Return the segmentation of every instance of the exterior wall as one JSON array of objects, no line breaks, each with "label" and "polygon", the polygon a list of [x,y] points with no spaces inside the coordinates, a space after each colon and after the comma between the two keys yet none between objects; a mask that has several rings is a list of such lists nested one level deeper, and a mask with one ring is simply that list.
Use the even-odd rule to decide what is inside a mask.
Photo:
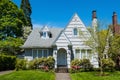
[{"label": "exterior wall", "polygon": [[[91,36],[89,32],[83,23],[80,19],[77,14],[75,14],[70,22],[67,26],[64,32],[67,37],[70,41],[72,45],[72,49],[74,57],[75,59],[76,54],[76,50],[79,49],[80,50],[79,59],[82,59],[81,53],[82,55],[81,51],[84,50],[85,50],[85,53],[83,53],[87,56],[85,57],[88,58],[89,54],[87,51],[87,50],[91,50],[91,48],[89,46],[85,45],[85,42],[88,38],[89,40],[90,35]],[[97,54],[93,53],[93,54],[90,60],[91,62],[94,66],[94,67],[98,67],[98,63],[97,58],[98,57]],[[76,35],[74,35],[74,28],[77,28],[78,32],[78,34]],[[94,22],[96,21],[95,19]],[[95,25],[96,27],[96,22]]]},{"label": "exterior wall", "polygon": [[[35,58],[39,58],[38,55],[38,50],[47,50],[48,51],[47,54],[48,52],[47,56],[53,56],[53,49],[51,48],[41,48],[43,49],[39,48],[35,48],[37,49],[25,49],[25,57],[23,57],[29,61],[34,59]],[[33,50],[37,51],[34,53],[33,51]],[[34,58],[34,54],[37,56],[35,57]],[[41,53],[44,54],[44,52]]]},{"label": "exterior wall", "polygon": [[70,52],[68,46],[70,43],[70,42],[64,33],[65,32],[62,32],[58,39],[57,38],[55,45],[56,43],[57,48],[55,50],[54,48],[54,53],[53,53],[55,60],[55,68],[57,68],[57,58],[58,50],[62,48],[66,50],[67,54],[67,67],[70,68],[70,60],[71,62],[70,58],[71,60]]}]

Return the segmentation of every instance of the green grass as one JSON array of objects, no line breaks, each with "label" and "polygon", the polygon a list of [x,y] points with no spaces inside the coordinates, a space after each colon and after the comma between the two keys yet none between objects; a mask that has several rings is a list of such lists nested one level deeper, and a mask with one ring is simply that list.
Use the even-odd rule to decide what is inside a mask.
[{"label": "green grass", "polygon": [[96,76],[100,73],[94,72],[79,72],[81,73],[77,73],[71,74],[71,76],[72,80],[120,80],[120,72],[115,72],[107,73],[110,75],[106,76]]},{"label": "green grass", "polygon": [[0,80],[55,80],[55,74],[52,72],[42,72],[38,70],[34,71],[35,70],[26,70],[24,71],[16,71],[8,74],[2,75],[0,76]]}]

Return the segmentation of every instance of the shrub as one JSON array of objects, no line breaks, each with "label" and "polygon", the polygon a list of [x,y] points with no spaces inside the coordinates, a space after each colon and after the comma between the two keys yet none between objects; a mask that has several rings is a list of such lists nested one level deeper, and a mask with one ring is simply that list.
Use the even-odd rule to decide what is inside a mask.
[{"label": "shrub", "polygon": [[48,66],[49,69],[53,69],[54,67],[55,61],[53,57],[51,56],[49,56],[46,61],[45,67],[46,66]]},{"label": "shrub", "polygon": [[1,55],[0,56],[0,71],[7,70],[11,70],[15,69],[16,59],[16,57],[14,56]]},{"label": "shrub", "polygon": [[80,68],[81,62],[81,60],[77,59],[75,59],[71,61],[71,67],[70,72],[72,73],[79,72],[79,71],[81,67]]},{"label": "shrub", "polygon": [[31,69],[38,69],[38,59],[35,59],[29,62],[28,63],[28,68]]},{"label": "shrub", "polygon": [[53,69],[54,67],[54,65],[55,61],[53,57],[49,56],[48,58],[41,58],[35,59],[29,62],[29,68],[32,69],[39,69],[47,71]]},{"label": "shrub", "polygon": [[105,70],[109,71],[113,71],[115,66],[115,64],[113,60],[109,58],[107,59],[102,59],[102,62],[103,66],[102,66],[104,71],[107,71]]},{"label": "shrub", "polygon": [[16,66],[15,65],[16,69],[17,70],[26,70],[27,68],[27,60],[23,59],[17,59]]},{"label": "shrub", "polygon": [[71,61],[71,67],[70,72],[73,73],[83,71],[89,71],[93,69],[93,67],[89,60],[90,59],[84,59],[78,60],[80,59],[75,59]]},{"label": "shrub", "polygon": [[93,65],[91,64],[89,59],[84,59],[83,58],[82,63],[81,65],[84,71],[89,71],[93,70]]}]

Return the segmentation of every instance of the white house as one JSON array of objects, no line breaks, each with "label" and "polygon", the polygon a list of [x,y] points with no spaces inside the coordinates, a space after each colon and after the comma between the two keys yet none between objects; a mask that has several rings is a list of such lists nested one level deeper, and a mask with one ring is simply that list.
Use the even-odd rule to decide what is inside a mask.
[{"label": "white house", "polygon": [[[74,58],[81,59],[86,58],[90,59],[90,62],[95,66],[93,67],[98,67],[98,62],[97,57],[98,57],[97,53],[91,53],[93,52],[91,48],[89,46],[85,45],[85,41],[91,36],[89,32],[82,21],[81,20],[77,14],[74,14],[74,15],[71,20],[68,24],[64,29],[56,28],[49,28],[46,26],[45,26],[41,29],[33,29],[33,30],[26,41],[22,47],[25,51],[25,59],[31,60],[35,58],[44,57],[53,56],[55,60],[55,68],[59,67],[60,66],[64,66],[68,68],[70,68],[70,64],[71,60],[76,59]],[[93,16],[92,26],[93,25],[95,27],[97,20],[97,18]],[[81,31],[84,36],[84,37],[80,35],[80,33]]]}]

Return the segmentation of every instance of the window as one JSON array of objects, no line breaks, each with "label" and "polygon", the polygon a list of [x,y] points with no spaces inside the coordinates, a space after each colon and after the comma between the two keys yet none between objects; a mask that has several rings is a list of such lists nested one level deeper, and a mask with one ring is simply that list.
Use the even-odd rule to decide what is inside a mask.
[{"label": "window", "polygon": [[42,50],[38,50],[38,58],[41,58],[42,56]]},{"label": "window", "polygon": [[47,36],[47,32],[43,32],[43,37],[46,38]]},{"label": "window", "polygon": [[79,49],[76,49],[75,54],[76,52],[75,57],[77,59],[79,59],[80,51]]},{"label": "window", "polygon": [[33,58],[37,58],[37,50],[35,49],[33,49]]},{"label": "window", "polygon": [[75,27],[73,31],[74,35],[78,35],[76,34],[78,33],[77,28],[76,29]]},{"label": "window", "polygon": [[86,58],[85,50],[81,50],[81,57],[82,59]]},{"label": "window", "polygon": [[92,52],[89,48],[89,50],[87,50],[87,56],[90,60],[92,57]]},{"label": "window", "polygon": [[47,53],[49,52],[48,49],[34,49],[32,50],[33,58],[35,58],[48,57],[49,54]]},{"label": "window", "polygon": [[28,49],[26,49],[25,52],[25,56],[32,56],[32,50]]},{"label": "window", "polygon": [[48,55],[48,54],[47,50],[43,50],[43,57],[47,57]]}]

